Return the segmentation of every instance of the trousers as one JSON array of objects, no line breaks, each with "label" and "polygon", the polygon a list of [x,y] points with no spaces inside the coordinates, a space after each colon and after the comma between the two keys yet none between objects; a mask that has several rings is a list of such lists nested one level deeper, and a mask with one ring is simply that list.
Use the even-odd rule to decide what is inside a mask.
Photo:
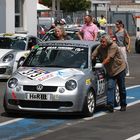
[{"label": "trousers", "polygon": [[114,106],[115,100],[116,84],[118,85],[120,98],[120,106],[125,106],[127,105],[126,100],[126,94],[125,79],[126,71],[124,70],[118,74],[117,75],[113,77],[109,77],[108,79],[108,83],[107,98],[107,104],[112,106],[113,108]]}]

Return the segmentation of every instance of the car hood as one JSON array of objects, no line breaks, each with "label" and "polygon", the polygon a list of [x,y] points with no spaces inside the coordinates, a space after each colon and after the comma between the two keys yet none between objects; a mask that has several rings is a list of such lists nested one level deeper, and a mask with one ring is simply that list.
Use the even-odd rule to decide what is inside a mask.
[{"label": "car hood", "polygon": [[2,57],[3,56],[9,52],[14,51],[11,49],[0,49],[0,57]]},{"label": "car hood", "polygon": [[78,69],[70,68],[63,68],[65,69],[59,68],[60,69],[56,68],[33,68],[29,67],[31,68],[23,67],[25,68],[20,67],[17,72],[17,76],[18,76],[17,78],[21,80],[22,84],[24,84],[24,82],[29,82],[29,84],[32,84],[32,82],[35,84],[43,84],[52,85],[56,86],[56,85],[62,86],[66,83],[65,82],[71,79],[73,79],[78,80],[79,78],[84,76],[85,74],[82,70]]}]

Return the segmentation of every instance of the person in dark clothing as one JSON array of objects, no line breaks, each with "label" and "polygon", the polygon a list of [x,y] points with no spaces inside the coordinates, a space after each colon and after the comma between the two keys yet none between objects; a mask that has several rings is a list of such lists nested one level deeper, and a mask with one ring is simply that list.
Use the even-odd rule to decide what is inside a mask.
[{"label": "person in dark clothing", "polygon": [[50,40],[67,40],[72,39],[68,36],[67,35],[63,26],[57,25],[59,26],[56,26],[54,30],[54,34],[51,36]]}]

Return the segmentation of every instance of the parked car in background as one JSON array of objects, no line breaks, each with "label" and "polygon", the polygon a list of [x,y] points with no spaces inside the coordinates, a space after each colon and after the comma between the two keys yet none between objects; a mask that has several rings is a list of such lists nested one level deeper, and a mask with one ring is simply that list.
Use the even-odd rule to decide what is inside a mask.
[{"label": "parked car in background", "polygon": [[97,60],[97,64],[94,66],[92,66],[91,55],[94,50],[99,44],[99,42],[88,41],[74,40],[65,40],[63,41],[48,41],[40,44],[35,47],[28,56],[22,65],[12,76],[7,82],[6,91],[3,104],[6,112],[10,114],[14,112],[18,113],[29,112],[38,112],[69,113],[67,112],[76,113],[81,113],[85,116],[92,116],[94,113],[97,106],[106,104],[107,79],[106,75],[106,71],[104,67],[100,62],[100,60]]},{"label": "parked car in background", "polygon": [[25,59],[29,53],[33,45],[35,45],[42,41],[41,40],[35,36],[31,35],[23,34],[15,34],[4,33],[0,34],[0,79],[8,79],[11,75],[20,65]]}]

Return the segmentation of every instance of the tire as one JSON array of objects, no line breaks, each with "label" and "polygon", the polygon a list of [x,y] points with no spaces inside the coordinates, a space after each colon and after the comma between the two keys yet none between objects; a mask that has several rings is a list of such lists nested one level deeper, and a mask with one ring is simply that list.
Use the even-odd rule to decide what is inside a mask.
[{"label": "tire", "polygon": [[116,107],[120,105],[120,98],[118,85],[116,84],[115,97],[115,99],[114,102],[115,100],[114,105]]},{"label": "tire", "polygon": [[92,90],[88,90],[90,91],[88,92],[86,98],[85,96],[85,100],[82,113],[83,113],[84,116],[89,117],[93,116],[93,113],[94,115],[96,105],[95,96],[94,92]]}]

